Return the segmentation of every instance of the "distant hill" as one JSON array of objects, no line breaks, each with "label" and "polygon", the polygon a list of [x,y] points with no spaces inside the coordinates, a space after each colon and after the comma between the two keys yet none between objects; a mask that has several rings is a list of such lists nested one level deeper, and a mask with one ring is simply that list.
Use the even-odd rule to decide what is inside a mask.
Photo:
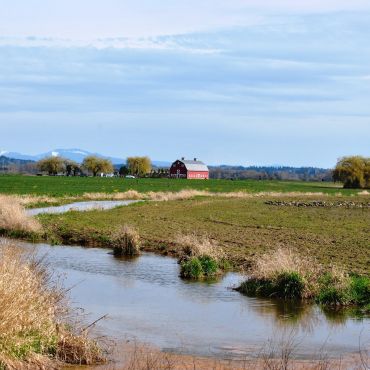
[{"label": "distant hill", "polygon": [[17,172],[36,173],[36,169],[35,162],[31,160],[17,159],[13,158],[9,158],[3,155],[0,155],[0,173],[9,172],[19,173]]},{"label": "distant hill", "polygon": [[2,155],[0,157],[0,167],[12,164],[23,164],[34,163],[34,161],[33,160],[29,160],[10,158],[6,156]]}]

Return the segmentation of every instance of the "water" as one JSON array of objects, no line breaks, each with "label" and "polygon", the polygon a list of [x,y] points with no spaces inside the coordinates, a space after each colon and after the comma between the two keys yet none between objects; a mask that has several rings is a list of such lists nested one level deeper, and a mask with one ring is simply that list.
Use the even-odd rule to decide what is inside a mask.
[{"label": "water", "polygon": [[[39,254],[47,254],[47,259],[55,271],[65,277],[65,285],[72,288],[71,299],[74,306],[83,308],[89,315],[89,321],[92,322],[107,313],[108,318],[99,322],[97,326],[98,331],[118,340],[131,339],[149,343],[169,351],[199,355],[212,355],[235,358],[247,355],[258,355],[261,348],[270,340],[279,341],[284,334],[294,332],[295,338],[299,345],[295,355],[303,358],[313,356],[325,343],[325,349],[332,357],[358,351],[359,338],[369,341],[370,329],[370,318],[359,319],[350,315],[336,314],[327,315],[315,305],[289,304],[274,300],[248,298],[229,288],[237,285],[243,279],[239,274],[229,273],[222,280],[211,282],[188,282],[179,278],[179,267],[175,259],[146,253],[136,259],[117,259],[108,250],[102,249],[60,246],[52,247],[45,244],[37,244]],[[26,243],[27,248],[32,246]]]},{"label": "water", "polygon": [[27,210],[27,214],[31,216],[36,216],[36,215],[48,213],[49,214],[59,214],[64,213],[70,211],[87,211],[95,209],[104,210],[111,209],[120,206],[125,206],[133,203],[140,202],[137,200],[124,200],[122,201],[95,201],[77,202],[64,205],[40,208],[31,209]]}]

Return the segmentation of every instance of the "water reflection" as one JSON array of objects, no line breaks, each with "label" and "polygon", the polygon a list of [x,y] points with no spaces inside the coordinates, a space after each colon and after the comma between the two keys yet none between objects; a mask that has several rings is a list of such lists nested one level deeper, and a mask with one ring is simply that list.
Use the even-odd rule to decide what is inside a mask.
[{"label": "water reflection", "polygon": [[357,350],[358,339],[361,332],[370,333],[370,319],[358,320],[352,313],[324,312],[316,305],[306,305],[301,302],[286,302],[279,300],[248,298],[229,288],[238,284],[244,277],[231,272],[218,281],[189,282],[179,278],[179,267],[175,259],[149,254],[134,258],[114,258],[109,251],[101,249],[86,249],[79,247],[51,247],[41,243],[37,248],[40,254],[46,254],[50,264],[55,271],[66,276],[65,286],[74,286],[71,292],[71,299],[77,307],[84,307],[91,317],[91,322],[107,313],[110,319],[99,322],[98,327],[99,331],[117,339],[127,338],[147,342],[168,350],[190,353],[197,355],[218,355],[236,357],[246,352],[255,351],[270,339],[289,328],[293,329],[303,341],[297,354],[303,356],[314,351],[325,343],[328,349],[333,355]]},{"label": "water reflection", "polygon": [[65,213],[69,211],[87,211],[96,209],[101,210],[106,210],[121,206],[125,206],[133,203],[140,202],[137,200],[125,200],[121,201],[93,201],[77,202],[59,206],[44,207],[42,208],[29,209],[26,211],[29,216],[34,216],[47,213],[48,214],[58,214]]}]

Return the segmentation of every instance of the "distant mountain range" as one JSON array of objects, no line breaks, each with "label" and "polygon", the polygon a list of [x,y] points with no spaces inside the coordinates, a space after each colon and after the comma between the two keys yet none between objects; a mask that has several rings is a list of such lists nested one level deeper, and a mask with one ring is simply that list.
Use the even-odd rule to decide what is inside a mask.
[{"label": "distant mountain range", "polygon": [[[29,155],[15,152],[1,151],[0,149],[0,156],[4,156],[8,158],[16,159],[20,160],[37,161],[44,158],[52,156],[59,156],[68,159],[72,160],[78,163],[82,163],[82,162],[86,156],[93,155],[103,158],[110,159],[114,165],[119,165],[124,163],[126,159],[121,158],[106,156],[98,153],[94,153],[79,149],[75,148],[70,149],[56,149],[48,152],[35,155]],[[170,162],[160,161],[152,161],[153,165],[157,167],[168,167],[172,164]]]}]

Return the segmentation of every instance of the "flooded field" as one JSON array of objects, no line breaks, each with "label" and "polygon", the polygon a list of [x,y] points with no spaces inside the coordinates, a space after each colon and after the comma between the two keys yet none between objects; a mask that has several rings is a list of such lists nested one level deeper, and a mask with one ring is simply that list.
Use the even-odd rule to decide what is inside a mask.
[{"label": "flooded field", "polygon": [[[64,275],[66,287],[74,287],[71,291],[71,299],[74,306],[82,308],[89,314],[89,321],[92,322],[104,315],[109,315],[97,324],[97,331],[119,341],[127,339],[150,343],[168,351],[198,355],[208,355],[235,358],[243,356],[257,356],[261,349],[269,340],[278,341],[285,335],[293,335],[298,346],[295,354],[301,358],[307,358],[319,352],[323,346],[325,351],[332,357],[358,351],[360,338],[368,344],[370,329],[370,319],[335,313],[325,314],[318,306],[299,303],[285,303],[276,300],[248,298],[231,289],[241,281],[242,276],[234,273],[227,274],[221,281],[190,282],[179,279],[179,267],[175,259],[147,253],[135,259],[117,259],[106,249],[59,246],[53,247],[43,244],[37,244],[38,253],[47,255],[47,259],[56,273]],[[32,244],[24,244],[29,248],[34,248]]]}]

